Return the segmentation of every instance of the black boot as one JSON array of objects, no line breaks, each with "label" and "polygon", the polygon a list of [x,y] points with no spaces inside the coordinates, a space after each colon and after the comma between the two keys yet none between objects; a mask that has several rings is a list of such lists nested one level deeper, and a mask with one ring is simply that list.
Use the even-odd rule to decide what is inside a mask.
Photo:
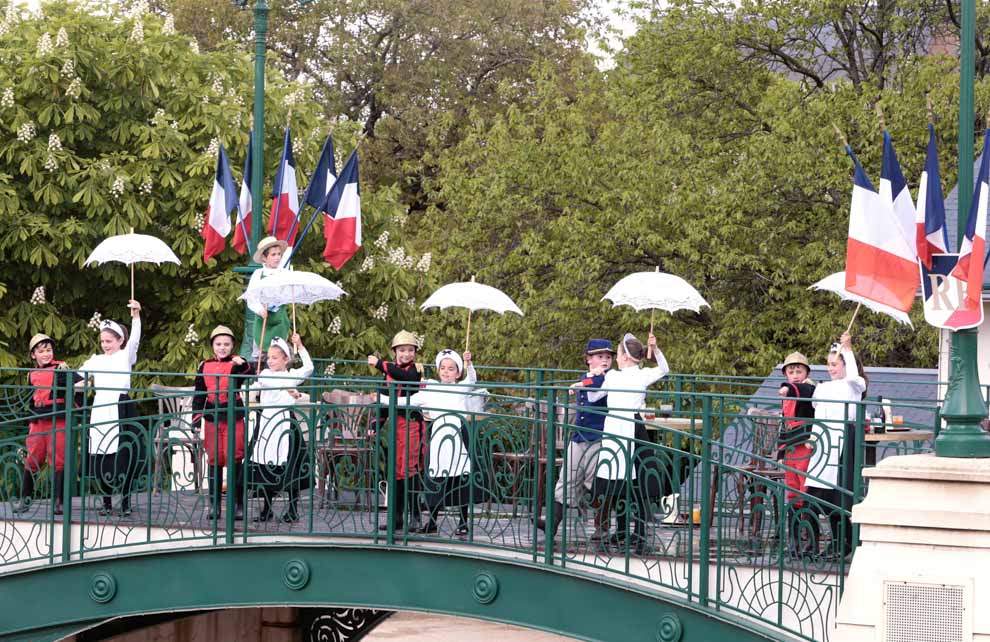
[{"label": "black boot", "polygon": [[543,519],[539,519],[537,522],[537,528],[540,530],[545,532],[549,538],[555,537],[558,527],[564,516],[564,508],[562,504],[554,502],[553,519],[548,533],[547,530],[547,521]]},{"label": "black boot", "polygon": [[235,495],[235,511],[234,518],[236,522],[244,519],[243,501],[244,487],[244,481],[243,476],[244,472],[243,464],[236,462],[234,463]]},{"label": "black boot", "polygon": [[13,513],[22,513],[26,512],[30,509],[34,490],[34,477],[30,470],[25,468],[22,474],[20,497],[13,509]]},{"label": "black boot", "polygon": [[54,515],[63,515],[63,499],[64,477],[64,471],[55,471],[53,479],[53,487],[52,492],[54,499]]},{"label": "black boot", "polygon": [[298,501],[298,491],[294,486],[289,489],[289,496],[288,507],[281,517],[281,521],[284,523],[293,523],[299,520],[297,509]]},{"label": "black boot", "polygon": [[207,520],[219,519],[221,514],[220,501],[220,492],[222,480],[221,481],[222,470],[219,466],[211,465],[208,468],[208,492],[209,510],[207,514]]},{"label": "black boot", "polygon": [[101,516],[110,516],[112,513],[112,498],[108,495],[104,495],[102,498],[102,505],[98,513]]}]

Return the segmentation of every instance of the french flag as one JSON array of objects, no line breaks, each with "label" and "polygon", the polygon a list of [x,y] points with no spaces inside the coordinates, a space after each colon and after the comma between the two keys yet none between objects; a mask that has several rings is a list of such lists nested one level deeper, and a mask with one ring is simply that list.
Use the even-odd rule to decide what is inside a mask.
[{"label": "french flag", "polygon": [[219,149],[215,178],[210,199],[205,217],[205,222],[201,234],[205,241],[204,250],[204,263],[208,261],[214,256],[222,252],[225,246],[225,240],[231,229],[230,212],[237,207],[236,189],[229,166],[229,161],[222,143]]},{"label": "french flag", "polygon": [[325,201],[321,208],[325,213],[324,221],[325,225],[324,233],[326,244],[323,253],[324,259],[338,270],[355,254],[362,244],[358,156],[356,149],[350,156],[329,192]]},{"label": "french flag", "polygon": [[237,224],[235,230],[233,246],[238,253],[244,254],[250,250],[249,243],[252,216],[253,200],[251,191],[253,144],[253,129],[249,136],[249,142],[239,199]]},{"label": "french flag", "polygon": [[845,148],[855,165],[846,258],[846,290],[905,312],[910,311],[919,283],[917,256],[912,237],[909,244],[900,225],[894,218],[894,209],[875,189],[849,146]]},{"label": "french flag", "polygon": [[[318,211],[325,202],[327,196],[337,177],[334,146],[331,136],[328,136],[322,150],[316,167],[303,196],[303,205],[309,204]],[[297,230],[297,222],[290,230],[289,234],[294,237]]]},{"label": "french flag", "polygon": [[928,268],[932,269],[932,255],[947,253],[949,245],[947,233],[944,203],[937,152],[934,125],[929,123],[929,139],[925,167],[920,180],[916,219],[916,243],[919,260]]},{"label": "french flag", "polygon": [[892,207],[894,220],[903,237],[911,248],[915,248],[916,232],[916,210],[891,141],[889,133],[885,130],[881,172],[881,177],[878,190],[882,201]]},{"label": "french flag", "polygon": [[990,157],[990,128],[985,132],[983,152],[967,223],[965,234],[962,239],[957,263],[951,275],[967,283],[966,296],[970,309],[981,308],[984,265],[985,265],[988,198],[990,198],[990,185],[988,181]]},{"label": "french flag", "polygon": [[271,214],[269,221],[268,232],[280,240],[285,240],[290,246],[294,246],[294,239],[299,211],[298,192],[294,160],[291,145],[290,128],[286,127],[282,156],[276,177],[273,192]]}]

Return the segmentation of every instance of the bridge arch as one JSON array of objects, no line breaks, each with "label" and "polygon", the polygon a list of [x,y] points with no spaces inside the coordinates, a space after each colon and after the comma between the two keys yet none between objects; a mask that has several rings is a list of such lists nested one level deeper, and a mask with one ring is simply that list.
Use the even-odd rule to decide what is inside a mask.
[{"label": "bridge arch", "polygon": [[330,606],[432,612],[497,621],[589,640],[684,642],[725,639],[741,642],[788,639],[780,634],[729,614],[720,613],[680,599],[600,577],[509,560],[448,551],[344,545],[278,544],[161,551],[72,562],[8,575],[2,581],[6,595],[14,596],[0,624],[0,637],[5,640],[55,640],[113,618],[156,613],[255,606]]}]

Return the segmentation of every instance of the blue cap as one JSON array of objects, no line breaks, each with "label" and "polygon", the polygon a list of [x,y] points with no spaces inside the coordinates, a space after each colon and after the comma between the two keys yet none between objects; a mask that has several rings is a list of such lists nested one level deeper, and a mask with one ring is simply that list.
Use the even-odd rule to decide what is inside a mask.
[{"label": "blue cap", "polygon": [[607,352],[614,354],[617,352],[613,348],[611,341],[604,339],[590,339],[586,347],[585,352],[586,355],[592,355]]}]

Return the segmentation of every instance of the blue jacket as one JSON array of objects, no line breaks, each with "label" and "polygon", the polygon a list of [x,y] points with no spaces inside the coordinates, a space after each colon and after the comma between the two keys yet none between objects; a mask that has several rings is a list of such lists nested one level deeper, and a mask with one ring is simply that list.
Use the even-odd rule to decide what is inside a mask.
[{"label": "blue jacket", "polygon": [[605,415],[608,407],[607,394],[599,390],[604,382],[604,374],[592,377],[589,371],[583,381],[584,387],[578,389],[576,396],[578,409],[575,425],[588,430],[574,430],[571,441],[578,442],[586,442],[597,441],[601,439],[604,426]]}]

